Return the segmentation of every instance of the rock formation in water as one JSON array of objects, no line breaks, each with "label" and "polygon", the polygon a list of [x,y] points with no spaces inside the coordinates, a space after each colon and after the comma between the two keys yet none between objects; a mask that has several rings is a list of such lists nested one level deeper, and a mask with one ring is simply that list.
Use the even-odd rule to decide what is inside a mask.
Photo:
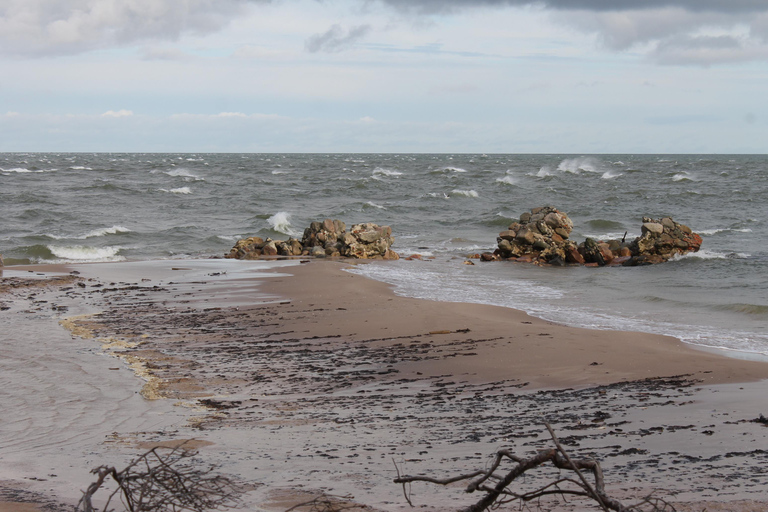
[{"label": "rock formation in water", "polygon": [[327,219],[322,222],[313,222],[305,230],[301,240],[290,238],[284,241],[258,237],[251,237],[237,241],[226,258],[247,259],[257,259],[263,257],[287,256],[343,257],[361,259],[379,259],[394,260],[399,259],[399,255],[390,249],[394,242],[390,226],[382,226],[372,223],[355,224],[347,231],[346,224],[338,220]]},{"label": "rock formation in water", "polygon": [[519,222],[512,223],[507,230],[501,232],[497,238],[498,248],[492,253],[483,253],[480,258],[485,261],[502,260],[511,260],[555,265],[576,264],[593,266],[624,265],[628,266],[661,263],[675,256],[698,251],[703,240],[687,226],[678,223],[669,217],[656,220],[646,217],[642,219],[641,236],[631,241],[621,240],[600,241],[590,238],[579,244],[569,239],[574,224],[567,215],[553,207],[547,206],[533,209],[521,215]]}]

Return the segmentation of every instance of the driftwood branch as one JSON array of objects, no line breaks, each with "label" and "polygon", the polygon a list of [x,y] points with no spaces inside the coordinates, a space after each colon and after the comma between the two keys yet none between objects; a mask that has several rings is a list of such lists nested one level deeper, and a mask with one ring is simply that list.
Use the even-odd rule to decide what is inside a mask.
[{"label": "driftwood branch", "polygon": [[[156,447],[142,454],[120,471],[110,466],[100,466],[91,471],[98,478],[89,485],[75,509],[76,512],[106,512],[111,510],[110,505],[117,495],[125,510],[131,512],[200,512],[225,508],[237,503],[242,490],[236,483],[224,476],[213,474],[213,468],[200,468],[190,460],[197,453],[186,449],[182,445],[175,448]],[[104,506],[93,506],[94,495],[105,487],[107,483],[115,484],[115,489],[107,490]]]},{"label": "driftwood branch", "polygon": [[[572,459],[560,443],[552,427],[545,422],[555,448],[544,449],[529,458],[522,458],[515,455],[508,450],[502,450],[496,453],[493,463],[487,469],[457,476],[439,479],[427,476],[401,476],[398,468],[398,475],[394,482],[402,484],[405,492],[405,486],[415,482],[426,482],[442,485],[446,485],[460,481],[473,479],[466,488],[466,493],[485,492],[482,498],[475,503],[461,510],[461,512],[482,512],[511,500],[517,500],[524,503],[547,496],[577,496],[591,499],[602,511],[627,512],[675,512],[675,508],[663,499],[647,497],[635,504],[625,505],[605,493],[603,473],[599,463],[593,459]],[[544,482],[534,490],[525,492],[518,492],[509,487],[523,474],[547,463],[552,463],[556,468],[574,472],[575,478],[563,477]],[[497,474],[499,467],[506,461],[515,462],[514,466],[503,476]],[[590,474],[594,482],[591,484],[586,474]],[[413,506],[409,497],[406,492],[406,500]],[[490,480],[496,482],[492,486]]]}]

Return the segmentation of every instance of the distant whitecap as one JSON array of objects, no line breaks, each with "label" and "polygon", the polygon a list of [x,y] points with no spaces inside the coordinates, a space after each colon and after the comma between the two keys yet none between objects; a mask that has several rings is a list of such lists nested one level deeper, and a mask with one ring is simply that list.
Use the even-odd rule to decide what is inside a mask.
[{"label": "distant whitecap", "polygon": [[451,196],[459,196],[475,198],[479,197],[479,195],[477,191],[473,190],[463,190],[455,189],[451,191]]}]

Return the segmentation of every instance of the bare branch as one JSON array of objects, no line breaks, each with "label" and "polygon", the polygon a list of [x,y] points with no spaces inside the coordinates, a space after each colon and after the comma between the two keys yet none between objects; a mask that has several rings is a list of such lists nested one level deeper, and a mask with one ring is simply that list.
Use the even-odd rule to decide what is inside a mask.
[{"label": "bare branch", "polygon": [[[635,504],[627,506],[605,494],[603,473],[599,463],[593,459],[572,459],[564,449],[551,426],[545,423],[555,447],[543,450],[528,458],[522,458],[515,455],[508,450],[501,450],[496,453],[494,460],[488,469],[446,478],[435,478],[427,476],[402,476],[398,470],[398,476],[395,482],[404,484],[419,481],[444,485],[480,476],[467,487],[467,492],[480,491],[486,493],[479,501],[465,508],[460,512],[482,512],[513,500],[519,500],[521,504],[547,496],[556,496],[563,498],[570,496],[589,498],[603,511],[628,512],[675,512],[675,508],[669,503],[663,500],[649,496]],[[575,472],[578,478],[563,477],[547,482],[534,490],[520,492],[510,488],[512,483],[527,472],[547,463],[551,462],[556,468]],[[516,463],[502,478],[495,473],[506,459]],[[585,475],[586,470],[595,478],[592,485]],[[488,479],[498,480],[494,485],[488,485]],[[407,496],[408,503],[413,505]]]}]

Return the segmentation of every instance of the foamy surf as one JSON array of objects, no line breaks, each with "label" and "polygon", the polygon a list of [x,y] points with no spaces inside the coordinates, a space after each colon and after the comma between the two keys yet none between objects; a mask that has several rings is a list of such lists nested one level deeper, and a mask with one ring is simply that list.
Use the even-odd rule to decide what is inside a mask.
[{"label": "foamy surf", "polygon": [[70,261],[83,262],[106,262],[123,261],[126,259],[118,253],[123,249],[120,247],[96,247],[79,245],[75,246],[59,246],[51,245],[47,247],[50,251],[58,260],[52,261],[57,263]]}]

